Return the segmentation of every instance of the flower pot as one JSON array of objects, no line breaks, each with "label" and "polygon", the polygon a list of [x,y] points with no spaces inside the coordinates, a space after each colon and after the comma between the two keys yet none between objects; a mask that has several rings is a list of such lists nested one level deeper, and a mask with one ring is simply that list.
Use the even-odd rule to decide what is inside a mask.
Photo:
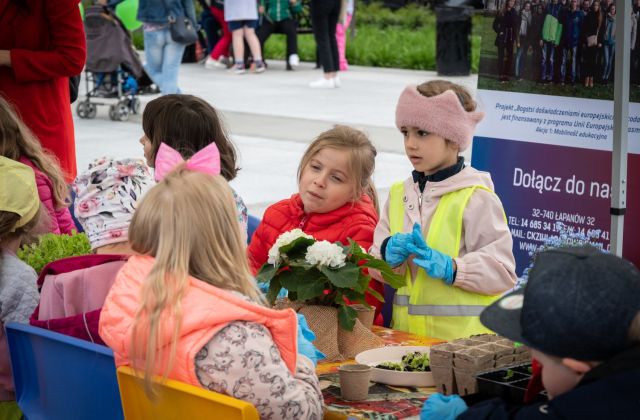
[{"label": "flower pot", "polygon": [[365,400],[368,396],[371,376],[373,368],[371,366],[359,364],[348,364],[346,365],[339,366],[338,370],[340,382],[341,395],[344,400],[357,401]]},{"label": "flower pot", "polygon": [[375,315],[375,309],[372,307],[368,307],[362,304],[352,304],[351,307],[357,311],[357,318],[362,324],[366,328],[370,330],[372,329],[374,319]]}]

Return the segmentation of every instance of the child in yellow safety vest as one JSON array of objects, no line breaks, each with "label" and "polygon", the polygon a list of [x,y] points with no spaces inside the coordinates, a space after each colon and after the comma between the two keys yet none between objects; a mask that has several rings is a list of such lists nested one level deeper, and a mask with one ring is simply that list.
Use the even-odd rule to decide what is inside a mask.
[{"label": "child in yellow safety vest", "polygon": [[464,87],[445,81],[438,80],[406,87],[399,99],[396,110],[396,124],[404,137],[405,151],[415,170],[409,178],[392,186],[389,197],[375,231],[372,253],[380,256],[406,275],[407,284],[396,292],[393,304],[392,328],[404,331],[449,340],[489,331],[479,321],[479,313],[502,293],[514,287],[516,278],[511,236],[501,202],[494,192],[490,175],[465,165],[460,153],[469,146],[477,123],[483,118],[484,113],[475,111],[476,103]]}]

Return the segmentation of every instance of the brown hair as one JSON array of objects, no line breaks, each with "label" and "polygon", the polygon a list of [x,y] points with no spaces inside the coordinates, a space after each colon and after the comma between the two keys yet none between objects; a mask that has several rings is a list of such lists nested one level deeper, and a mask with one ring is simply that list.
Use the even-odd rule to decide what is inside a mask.
[{"label": "brown hair", "polygon": [[[42,206],[40,207],[32,219],[24,225],[14,230],[15,225],[19,221],[21,217],[19,214],[12,212],[0,210],[0,250],[4,244],[4,243],[18,237],[22,238],[28,235],[38,224],[40,218]],[[1,266],[1,253],[0,254],[0,268]]]},{"label": "brown hair", "polygon": [[212,106],[202,99],[195,96],[182,94],[172,94],[162,96],[151,101],[145,107],[142,120],[143,131],[152,144],[151,163],[155,162],[156,156],[161,143],[165,143],[175,149],[186,159],[210,144],[215,143],[219,149],[221,162],[221,174],[228,182],[235,178],[239,169],[236,165],[237,154],[234,145],[230,140],[218,114]]},{"label": "brown hair", "polygon": [[[257,303],[262,303],[261,295],[251,274],[245,252],[246,247],[237,220],[234,198],[227,182],[221,177],[186,170],[183,163],[170,173],[144,196],[135,213],[129,228],[129,240],[132,250],[140,254],[153,256],[156,260],[143,285],[139,306],[137,310],[131,336],[133,364],[144,362],[145,389],[149,395],[153,395],[152,376],[157,366],[161,366],[165,379],[170,371],[175,355],[177,342],[182,319],[181,301],[188,289],[190,276],[219,288],[241,292]],[[168,326],[173,326],[172,339],[168,354],[163,351],[165,343],[161,343],[161,337]]]},{"label": "brown hair", "polygon": [[22,157],[28,159],[35,167],[46,175],[52,183],[53,189],[53,196],[55,207],[61,208],[70,206],[69,191],[57,159],[43,149],[38,139],[26,125],[21,120],[9,102],[0,96],[0,154],[5,157],[17,161]]},{"label": "brown hair", "polygon": [[432,80],[418,85],[417,89],[423,96],[428,97],[436,96],[441,94],[448,90],[452,90],[458,97],[464,109],[468,112],[472,112],[476,110],[477,104],[473,99],[472,95],[465,87],[445,80]]},{"label": "brown hair", "polygon": [[322,133],[310,144],[303,156],[298,169],[298,181],[312,158],[321,150],[325,148],[331,148],[348,151],[350,154],[350,181],[352,182],[354,193],[354,200],[356,200],[364,193],[370,197],[377,211],[379,211],[377,193],[372,178],[375,167],[375,160],[377,153],[376,149],[364,132],[344,125],[337,125],[333,128]]}]

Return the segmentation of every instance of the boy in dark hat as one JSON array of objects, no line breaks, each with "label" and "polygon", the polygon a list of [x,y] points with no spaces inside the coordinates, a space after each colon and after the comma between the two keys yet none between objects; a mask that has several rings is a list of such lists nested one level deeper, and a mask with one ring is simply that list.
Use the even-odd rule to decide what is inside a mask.
[{"label": "boy in dark hat", "polygon": [[[542,380],[549,396],[550,401],[527,406],[513,407],[498,399],[480,403],[461,413],[459,419],[640,419],[640,271],[631,263],[613,255],[602,253],[594,248],[586,246],[554,249],[540,253],[537,257],[526,287],[503,297],[482,312],[480,319],[484,325],[501,335],[530,347],[534,358],[542,364]],[[451,410],[460,414],[461,401],[437,395],[430,408],[428,399],[421,419],[451,418]],[[450,408],[449,415],[442,416]]]}]

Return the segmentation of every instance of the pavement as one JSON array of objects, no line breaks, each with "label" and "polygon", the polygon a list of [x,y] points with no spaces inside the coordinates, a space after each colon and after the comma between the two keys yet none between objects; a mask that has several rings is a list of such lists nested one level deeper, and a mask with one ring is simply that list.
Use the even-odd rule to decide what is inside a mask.
[{"label": "pavement", "polygon": [[[439,78],[435,72],[375,68],[351,66],[348,71],[339,73],[343,86],[337,89],[317,90],[307,87],[309,82],[321,77],[321,72],[310,63],[303,63],[294,71],[285,71],[285,62],[269,60],[269,70],[261,74],[236,75],[230,71],[205,69],[202,64],[182,64],[180,71],[179,85],[183,93],[194,94],[206,100],[220,112],[239,153],[241,171],[231,184],[243,198],[251,214],[261,217],[265,208],[297,191],[296,173],[298,164],[307,145],[320,133],[336,124],[346,124],[365,131],[378,150],[374,180],[383,204],[391,184],[408,176],[412,168],[404,153],[402,138],[394,125],[395,107],[398,96],[406,85]],[[78,167],[81,171],[95,158],[102,156],[142,157],[142,147],[138,141],[142,134],[141,115],[132,115],[127,122],[110,121],[107,106],[101,106],[95,119],[81,119],[74,114]],[[477,75],[462,77],[446,77],[446,79],[465,86],[475,94],[477,83]],[[157,96],[141,96],[142,106]],[[82,89],[79,98],[84,97]]]}]

